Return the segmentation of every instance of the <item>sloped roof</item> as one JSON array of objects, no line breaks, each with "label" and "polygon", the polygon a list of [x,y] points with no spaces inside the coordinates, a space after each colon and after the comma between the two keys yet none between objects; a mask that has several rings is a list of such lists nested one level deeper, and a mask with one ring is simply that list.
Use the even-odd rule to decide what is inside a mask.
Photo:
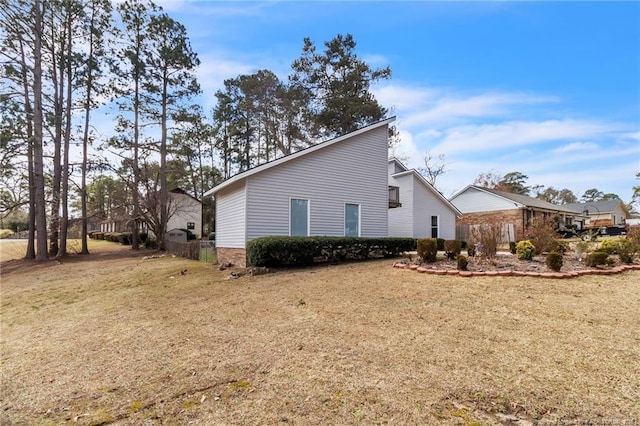
[{"label": "sloped roof", "polygon": [[445,204],[449,209],[453,211],[456,216],[460,217],[462,214],[459,209],[431,184],[415,169],[408,169],[400,162],[397,159],[393,158],[388,162],[395,161],[405,169],[405,171],[395,173],[390,176],[395,177],[399,177],[412,174],[419,181],[431,192]]},{"label": "sloped roof", "polygon": [[395,116],[386,119],[341,136],[325,141],[288,155],[258,166],[238,174],[228,179],[204,193],[203,197],[209,196],[234,183],[271,168],[327,147],[343,141],[355,136],[385,125],[387,125],[395,120]]},{"label": "sloped roof", "polygon": [[574,210],[567,208],[566,205],[558,205],[542,200],[524,195],[503,191],[473,185],[469,185],[461,191],[454,195],[452,199],[471,188],[484,192],[495,195],[519,204],[524,207],[536,208],[536,209],[570,213],[574,215],[577,213],[582,216],[582,211],[578,212]]},{"label": "sloped roof", "polygon": [[582,213],[587,210],[591,213],[608,213],[613,212],[621,203],[623,209],[627,215],[629,215],[626,206],[622,200],[618,199],[614,199],[610,200],[604,200],[595,202],[577,203],[570,203],[563,206],[577,212]]},{"label": "sloped roof", "polygon": [[394,162],[398,165],[399,165],[402,170],[407,171],[409,170],[400,160],[395,157],[392,157],[388,159],[388,161],[389,163]]},{"label": "sloped roof", "polygon": [[202,202],[187,192],[183,189],[178,187],[175,188],[168,191],[168,192],[176,194],[180,194],[185,195],[200,203]]}]

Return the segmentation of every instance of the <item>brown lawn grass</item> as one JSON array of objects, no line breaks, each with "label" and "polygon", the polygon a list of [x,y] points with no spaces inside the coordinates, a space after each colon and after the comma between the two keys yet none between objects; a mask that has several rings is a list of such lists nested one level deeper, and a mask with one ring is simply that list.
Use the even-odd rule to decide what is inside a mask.
[{"label": "brown lawn grass", "polygon": [[479,278],[441,277],[394,269],[386,261],[313,268],[231,280],[212,265],[172,257],[144,260],[127,252],[125,257],[97,256],[88,261],[70,260],[39,265],[22,261],[1,269],[1,372],[0,415],[2,424],[269,424],[500,424],[511,419],[563,421],[640,421],[640,272],[608,276],[587,276],[571,280],[486,277]]}]

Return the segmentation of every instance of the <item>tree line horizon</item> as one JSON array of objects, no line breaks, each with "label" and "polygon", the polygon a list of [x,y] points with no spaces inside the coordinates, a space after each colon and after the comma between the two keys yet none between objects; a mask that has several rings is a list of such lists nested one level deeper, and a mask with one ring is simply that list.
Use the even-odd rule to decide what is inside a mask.
[{"label": "tree line horizon", "polygon": [[[216,106],[208,112],[194,100],[202,91],[194,73],[201,62],[190,43],[186,27],[172,18],[159,6],[148,0],[128,0],[115,4],[110,0],[0,0],[2,77],[0,100],[0,159],[2,184],[0,188],[0,220],[25,213],[29,237],[25,258],[40,260],[66,256],[71,210],[80,212],[81,254],[87,254],[87,226],[89,217],[119,217],[131,223],[133,249],[140,247],[137,223],[144,220],[157,237],[159,249],[164,249],[164,231],[170,215],[168,191],[178,186],[200,200],[207,190],[231,176],[331,137],[343,135],[388,117],[392,110],[381,105],[370,90],[373,83],[391,78],[391,67],[373,68],[355,54],[356,42],[351,34],[338,34],[320,50],[310,38],[304,38],[301,55],[291,63],[291,73],[284,81],[268,68],[225,80],[223,88],[215,92]],[[516,171],[501,177],[483,174],[487,185],[494,184],[516,191],[526,189],[526,176]],[[114,134],[100,135],[92,125],[92,115],[107,108],[114,110]],[[420,170],[435,185],[437,177],[445,172],[444,157],[425,156],[425,167]],[[541,193],[557,201],[568,199],[570,190],[549,188]],[[213,200],[205,199],[203,223],[213,226]],[[390,146],[399,140],[395,128],[390,129]],[[592,196],[613,196],[594,189]],[[81,158],[71,156],[79,150]]]}]

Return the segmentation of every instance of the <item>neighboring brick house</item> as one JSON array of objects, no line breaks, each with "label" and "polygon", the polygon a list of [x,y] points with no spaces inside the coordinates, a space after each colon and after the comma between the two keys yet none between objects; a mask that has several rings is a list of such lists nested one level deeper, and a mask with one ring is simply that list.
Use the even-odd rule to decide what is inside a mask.
[{"label": "neighboring brick house", "polygon": [[587,217],[585,227],[589,228],[610,227],[625,227],[627,219],[631,218],[630,213],[623,201],[618,198],[613,200],[606,200],[594,202],[568,204],[563,206],[578,213],[580,213]]},{"label": "neighboring brick house", "polygon": [[513,193],[469,185],[449,199],[462,214],[457,223],[457,238],[465,239],[466,234],[465,230],[474,225],[491,224],[504,224],[505,240],[516,241],[525,238],[526,229],[530,226],[534,218],[557,219],[560,230],[575,223],[581,230],[585,219],[583,215],[561,205],[557,205],[535,198]]}]

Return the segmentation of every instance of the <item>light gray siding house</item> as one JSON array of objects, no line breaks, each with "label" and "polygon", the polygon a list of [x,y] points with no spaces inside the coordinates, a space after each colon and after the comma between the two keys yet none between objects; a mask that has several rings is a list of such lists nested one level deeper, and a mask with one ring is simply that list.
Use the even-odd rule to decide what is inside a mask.
[{"label": "light gray siding house", "polygon": [[388,209],[388,217],[389,235],[396,237],[429,238],[455,239],[456,227],[456,219],[461,215],[460,211],[429,183],[415,170],[410,170],[395,158],[388,159],[389,188],[398,188],[399,196],[399,206]]},{"label": "light gray siding house", "polygon": [[388,235],[387,216],[389,201],[387,166],[388,138],[388,126],[395,118],[390,118],[337,138],[321,143],[239,174],[206,192],[204,196],[214,195],[216,199],[216,242],[218,261],[222,263],[230,262],[237,266],[246,266],[246,243],[256,238],[276,235],[384,237]]}]

